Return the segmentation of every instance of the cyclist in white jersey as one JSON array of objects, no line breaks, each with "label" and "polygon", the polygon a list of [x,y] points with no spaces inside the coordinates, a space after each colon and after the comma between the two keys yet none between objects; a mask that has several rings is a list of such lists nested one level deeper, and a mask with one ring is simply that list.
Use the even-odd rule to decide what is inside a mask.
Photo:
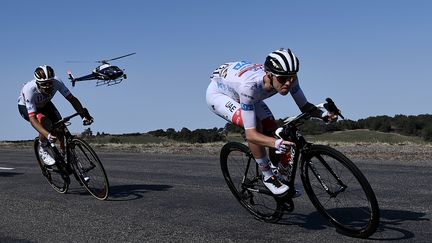
[{"label": "cyclist in white jersey", "polygon": [[60,114],[54,105],[51,101],[57,91],[59,91],[71,104],[78,113],[80,113],[83,119],[84,125],[89,125],[94,121],[87,109],[83,107],[80,101],[75,97],[71,93],[61,80],[55,76],[54,70],[48,64],[37,67],[34,73],[34,79],[26,83],[22,89],[18,101],[18,109],[21,115],[25,120],[29,121],[34,128],[39,132],[39,137],[40,147],[39,154],[45,164],[51,167],[55,162],[54,158],[47,152],[48,140],[53,143],[57,140],[57,135],[59,138],[61,150],[64,150],[63,135],[61,134],[52,134],[48,131],[53,123],[61,119]]},{"label": "cyclist in white jersey", "polygon": [[[299,84],[297,73],[299,69],[299,60],[290,49],[280,49],[270,53],[267,57],[264,65],[243,61],[225,63],[215,70],[211,78],[211,82],[207,89],[206,96],[207,104],[212,111],[226,120],[245,129],[246,138],[252,153],[264,176],[263,181],[264,185],[275,195],[282,195],[287,192],[288,188],[272,171],[270,158],[277,164],[275,152],[285,153],[294,143],[280,139],[274,137],[274,131],[278,128],[272,113],[263,100],[268,98],[278,93],[285,96],[289,92],[302,112],[311,109],[314,105],[308,102]],[[313,115],[333,122],[338,117],[330,113],[323,113],[319,111]],[[265,147],[270,149],[268,155]]]}]

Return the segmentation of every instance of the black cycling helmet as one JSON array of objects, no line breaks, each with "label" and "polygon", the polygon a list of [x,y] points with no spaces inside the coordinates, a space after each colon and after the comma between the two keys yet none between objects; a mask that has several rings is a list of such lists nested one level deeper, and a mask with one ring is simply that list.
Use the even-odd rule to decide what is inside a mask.
[{"label": "black cycling helmet", "polygon": [[42,65],[35,69],[34,74],[34,78],[35,78],[37,82],[42,83],[49,80],[53,79],[55,75],[53,68],[47,65]]},{"label": "black cycling helmet", "polygon": [[265,70],[271,73],[276,76],[287,76],[294,75],[298,72],[299,68],[299,60],[290,49],[282,49],[284,48],[273,51],[269,54],[266,59],[264,66],[265,66]]}]

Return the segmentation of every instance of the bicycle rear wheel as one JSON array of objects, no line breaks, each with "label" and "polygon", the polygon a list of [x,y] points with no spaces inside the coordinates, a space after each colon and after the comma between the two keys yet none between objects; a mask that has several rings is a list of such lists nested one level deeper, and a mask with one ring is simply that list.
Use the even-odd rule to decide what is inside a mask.
[{"label": "bicycle rear wheel", "polygon": [[224,145],[221,151],[220,158],[220,162],[223,175],[228,186],[232,193],[242,206],[258,219],[267,222],[276,222],[283,216],[283,204],[279,204],[268,189],[264,185],[262,182],[262,175],[248,147],[240,143],[235,142],[231,142]]},{"label": "bicycle rear wheel", "polygon": [[83,140],[79,138],[73,138],[69,145],[70,147],[70,162],[82,184],[88,191],[91,195],[100,200],[104,200],[108,197],[109,191],[109,184],[107,176],[103,166],[100,160],[94,150],[90,146],[90,145]]},{"label": "bicycle rear wheel", "polygon": [[316,209],[332,223],[337,229],[341,233],[354,237],[367,238],[375,232],[379,224],[379,209],[376,197],[370,185],[365,177],[355,164],[338,151],[327,146],[319,145],[312,145],[302,161],[302,180],[305,190]]},{"label": "bicycle rear wheel", "polygon": [[[70,181],[70,180],[69,176],[64,173],[63,174],[63,170],[59,167],[59,162],[56,162],[56,164],[53,169],[48,169],[45,165],[41,159],[39,155],[39,149],[40,145],[39,142],[39,138],[34,139],[34,149],[38,164],[41,170],[43,175],[54,190],[58,192],[63,194],[67,192],[69,187]],[[55,154],[51,147],[48,148],[48,153],[54,158],[55,158]]]}]

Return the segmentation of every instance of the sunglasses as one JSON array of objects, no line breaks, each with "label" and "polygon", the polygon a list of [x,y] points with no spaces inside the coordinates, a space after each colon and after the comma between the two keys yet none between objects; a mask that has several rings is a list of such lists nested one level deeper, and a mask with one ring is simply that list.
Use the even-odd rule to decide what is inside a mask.
[{"label": "sunglasses", "polygon": [[281,76],[277,76],[275,75],[277,82],[281,84],[284,84],[289,81],[292,82],[296,80],[297,79],[297,75]]},{"label": "sunglasses", "polygon": [[52,81],[45,81],[47,82],[42,82],[38,83],[39,87],[44,88],[52,88],[54,85]]}]

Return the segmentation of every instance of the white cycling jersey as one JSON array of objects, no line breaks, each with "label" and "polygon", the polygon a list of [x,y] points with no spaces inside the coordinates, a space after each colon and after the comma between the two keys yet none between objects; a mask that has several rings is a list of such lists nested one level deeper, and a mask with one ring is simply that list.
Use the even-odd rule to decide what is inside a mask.
[{"label": "white cycling jersey", "polygon": [[47,95],[40,92],[36,84],[36,80],[32,80],[24,84],[18,99],[18,105],[22,105],[26,106],[28,112],[30,117],[36,115],[37,108],[41,108],[45,106],[54,96],[58,90],[66,99],[71,93],[69,90],[61,80],[56,77],[54,77],[53,85],[53,89],[51,93]]},{"label": "white cycling jersey", "polygon": [[[263,79],[265,75],[263,64],[255,64],[245,61],[239,61],[226,63],[222,65],[214,71],[211,77],[211,82],[207,90],[207,102],[216,114],[236,124],[235,120],[238,119],[238,113],[241,113],[241,119],[245,129],[257,128],[256,118],[270,116],[271,112],[266,105],[262,101],[276,94],[275,90],[269,92],[264,89],[264,83]],[[307,99],[300,87],[298,78],[291,88],[290,93],[298,106],[301,107],[307,103]],[[238,111],[241,107],[241,112]]]}]

